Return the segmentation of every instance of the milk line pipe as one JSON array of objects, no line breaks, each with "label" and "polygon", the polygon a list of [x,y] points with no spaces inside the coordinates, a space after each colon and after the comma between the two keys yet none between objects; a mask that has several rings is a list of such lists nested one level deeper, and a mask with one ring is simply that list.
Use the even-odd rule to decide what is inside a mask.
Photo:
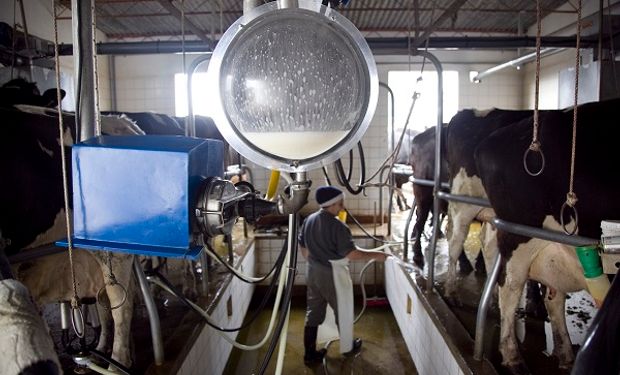
[{"label": "milk line pipe", "polygon": [[474,345],[474,359],[478,361],[482,360],[483,350],[483,343],[484,333],[486,329],[486,321],[488,308],[492,297],[492,290],[496,283],[500,268],[501,260],[501,254],[498,252],[495,256],[491,273],[487,276],[478,308],[477,312]]},{"label": "milk line pipe", "polygon": [[[378,86],[385,88],[390,96],[391,108],[391,150],[393,153],[395,146],[395,100],[393,91],[388,84],[380,81]],[[392,172],[390,172],[390,193],[388,205],[388,221],[387,236],[391,235],[391,213],[392,205],[393,187],[395,183],[394,176]],[[382,212],[382,188],[379,192],[380,198],[379,197],[380,206],[379,211]],[[380,181],[384,181],[382,179],[382,171],[380,175]],[[381,223],[383,226],[383,215],[381,218]]]},{"label": "milk line pipe", "polygon": [[[293,214],[289,214],[288,247],[287,253],[290,255],[288,271],[286,278],[286,283],[287,283],[283,302],[280,308],[280,319],[277,326],[258,373],[260,375],[264,375],[271,358],[279,337],[282,331],[286,318],[286,312],[290,307],[292,295],[292,290],[296,274],[298,247],[297,237],[299,221],[299,216],[298,212]],[[278,307],[274,306],[274,310]]]},{"label": "milk line pipe", "polygon": [[495,217],[492,221],[494,226],[498,229],[514,234],[560,243],[571,246],[580,246],[597,244],[600,240],[576,235],[568,235],[562,232],[545,229],[509,222]]},{"label": "milk line pipe", "polygon": [[405,263],[408,259],[409,241],[410,243],[409,234],[409,230],[412,218],[414,212],[416,207],[416,204],[415,197],[412,203],[411,208],[406,220],[403,237],[403,252],[402,256]]},{"label": "milk line pipe", "polygon": [[488,207],[492,208],[492,207],[488,200],[483,198],[469,196],[456,194],[452,194],[442,191],[437,192],[437,197],[444,200],[457,202],[484,207]]},{"label": "milk line pipe", "polygon": [[196,136],[195,120],[193,108],[192,81],[193,75],[198,68],[202,63],[210,61],[211,57],[211,54],[201,56],[197,57],[191,64],[188,71],[187,78],[187,90],[188,112],[187,116],[185,120],[185,136],[192,137]]},{"label": "milk line pipe", "polygon": [[133,264],[134,272],[138,280],[139,285],[143,295],[149,318],[155,364],[158,366],[162,365],[164,361],[164,353],[160,322],[155,302],[150,292],[147,280],[143,270],[136,256],[134,257]]},{"label": "milk line pipe", "polygon": [[[434,187],[435,183],[433,180],[419,179],[412,176],[408,180],[417,185],[424,186]],[[450,184],[446,182],[442,182],[441,184],[441,188],[449,190],[450,188]]]},{"label": "milk line pipe", "polygon": [[[386,235],[390,237],[391,231],[391,218],[392,200],[394,188],[394,183],[395,185],[393,174],[390,170],[390,177],[389,192],[390,190],[388,205],[388,214],[387,231]],[[380,222],[382,227],[384,223],[383,208],[383,186],[379,186],[379,212],[381,216]],[[385,165],[381,170],[379,177],[379,181],[383,181],[383,174],[386,169],[391,169],[389,165]]]},{"label": "milk line pipe", "polygon": [[[435,195],[433,203],[433,208],[435,213],[439,213],[439,198],[436,193],[440,191],[441,185],[441,132],[443,125],[443,69],[441,63],[433,54],[426,51],[417,50],[416,54],[428,59],[434,66],[437,73],[438,80],[437,93],[438,93],[436,134],[435,140],[436,146],[435,151],[434,190]],[[439,214],[433,215],[433,228],[430,249],[430,257],[428,266],[427,291],[429,293],[433,290],[434,278],[434,271],[436,247],[439,229]]]}]

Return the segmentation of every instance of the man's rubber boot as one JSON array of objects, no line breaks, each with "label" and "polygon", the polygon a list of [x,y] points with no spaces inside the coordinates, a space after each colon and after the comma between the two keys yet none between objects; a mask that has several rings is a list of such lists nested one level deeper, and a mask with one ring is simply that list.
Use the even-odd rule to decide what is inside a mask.
[{"label": "man's rubber boot", "polygon": [[309,366],[321,363],[327,352],[327,349],[316,350],[316,341],[318,333],[318,327],[304,327],[304,347],[305,351],[304,358],[304,363]]}]

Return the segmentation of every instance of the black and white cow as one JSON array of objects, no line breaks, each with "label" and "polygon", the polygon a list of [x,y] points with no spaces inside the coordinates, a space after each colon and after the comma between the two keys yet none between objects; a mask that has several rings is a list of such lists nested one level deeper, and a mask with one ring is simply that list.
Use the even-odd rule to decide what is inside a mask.
[{"label": "black and white cow", "polygon": [[[453,117],[448,125],[446,135],[445,151],[452,194],[463,195],[482,198],[487,197],[479,177],[474,158],[474,152],[479,143],[496,130],[527,117],[531,116],[532,111],[517,111],[494,109],[483,111],[467,109],[460,111]],[[449,260],[445,291],[448,299],[457,302],[456,295],[456,268],[457,260],[463,255],[463,246],[469,230],[470,224],[483,212],[483,207],[450,201],[448,205],[448,221],[447,233],[449,249]],[[494,234],[484,227],[486,247],[493,247]],[[487,270],[493,255],[493,249],[484,253]]]},{"label": "black and white cow", "polygon": [[[411,165],[411,147],[413,139],[419,133],[417,130],[407,129],[402,136],[403,137],[401,145],[396,156],[395,163],[397,165]],[[396,203],[400,210],[403,211],[409,208],[409,207],[401,189],[404,184],[409,182],[409,174],[399,173],[394,175],[394,180],[395,188],[394,192],[396,195]],[[399,141],[398,135],[396,141]]]},{"label": "black and white cow", "polygon": [[[58,102],[56,89],[48,89],[41,95],[36,83],[29,82],[22,78],[17,78],[4,83],[0,88],[0,103],[4,105],[23,104],[44,107],[56,108]],[[64,90],[61,90],[61,100],[66,94]]]},{"label": "black and white cow", "polygon": [[[532,120],[528,119],[499,129],[480,143],[475,153],[476,166],[489,199],[498,217],[512,222],[560,231],[560,212],[568,191],[571,154],[572,110],[540,113],[540,137],[547,164],[539,177],[532,177],[526,174],[523,165],[523,153],[529,145],[532,133]],[[564,311],[566,293],[586,288],[583,271],[572,247],[498,231],[497,238],[499,250],[503,256],[503,265],[499,280],[499,300],[501,312],[500,350],[504,365],[518,373],[528,372],[519,353],[515,333],[515,311],[525,283],[528,277],[548,286],[546,302],[554,334],[554,354],[558,356],[560,367],[569,367],[574,357],[566,327]],[[620,184],[620,175],[616,173],[620,160],[617,150],[620,131],[615,122],[620,113],[620,99],[612,101],[586,104],[579,107],[579,123],[577,133],[574,190],[578,197],[578,234],[595,239],[600,237],[600,221],[606,219],[620,219],[620,200],[617,195]],[[565,218],[570,230],[575,224],[566,212]]]},{"label": "black and white cow", "polygon": [[[413,177],[417,179],[433,180],[435,167],[435,139],[436,127],[434,126],[418,134],[412,139],[410,144],[409,163],[412,167]],[[416,264],[423,265],[424,261],[424,257],[421,248],[421,238],[429,214],[432,210],[434,197],[432,187],[413,184],[413,193],[415,201],[416,211],[416,220],[412,235],[414,240],[413,247],[414,254],[413,259]],[[442,181],[447,181],[447,165],[442,157]],[[445,215],[447,208],[445,201],[441,201],[439,215]],[[446,132],[445,126],[441,131],[444,138]]]},{"label": "black and white cow", "polygon": [[[57,114],[54,110],[24,105],[0,105],[0,116],[3,120],[0,126],[0,169],[3,182],[0,186],[0,230],[4,240],[11,241],[4,251],[9,255],[32,248],[51,245],[57,240],[66,237],[61,165],[61,147],[65,147],[68,172],[68,186],[71,187],[71,146],[75,137],[74,115],[63,114],[64,125],[62,138],[59,134]],[[16,275],[28,288],[38,303],[48,303],[71,299],[73,292],[70,270],[66,252],[19,264]],[[128,289],[127,301],[112,312],[114,328],[113,358],[127,366],[131,365],[129,346],[130,328],[133,306],[131,275],[133,257],[126,255],[115,255],[112,259],[112,265],[117,281]],[[107,264],[107,258],[101,253],[76,250],[74,257],[79,297],[94,297],[110,274]],[[122,119],[113,118],[102,121],[103,133],[144,134],[127,122],[125,132],[121,130]],[[106,291],[112,305],[117,305],[126,297],[120,288],[107,286]],[[99,350],[107,343],[104,336],[100,341]]]}]

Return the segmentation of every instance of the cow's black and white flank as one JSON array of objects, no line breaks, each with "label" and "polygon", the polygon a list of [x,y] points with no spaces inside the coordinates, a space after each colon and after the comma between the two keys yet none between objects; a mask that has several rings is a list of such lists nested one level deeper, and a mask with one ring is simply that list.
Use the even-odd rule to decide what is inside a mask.
[{"label": "cow's black and white flank", "polygon": [[[469,110],[462,110],[453,117],[447,127],[445,150],[452,194],[463,195],[482,198],[487,197],[479,177],[474,158],[474,152],[479,143],[496,130],[532,115],[532,111],[519,111],[492,109],[487,111]],[[457,259],[462,256],[464,243],[471,223],[482,211],[483,207],[450,201],[448,205],[448,223],[447,233],[449,249],[449,263],[445,290],[448,298],[456,301],[456,269]],[[485,227],[486,236],[485,241],[487,247],[493,247],[494,239],[494,233]],[[489,249],[484,253],[487,270],[492,257],[493,249]]]},{"label": "cow's black and white flank", "polygon": [[[49,245],[66,236],[61,164],[61,147],[65,147],[68,176],[68,186],[71,187],[71,146],[75,137],[74,115],[64,114],[64,125],[62,138],[59,133],[57,113],[53,110],[29,106],[0,105],[0,116],[3,120],[0,129],[0,169],[2,176],[0,187],[0,228],[3,238],[11,242],[4,250],[9,254],[44,245]],[[72,299],[73,291],[67,254],[61,253],[20,264],[16,271],[17,276],[28,288],[36,301],[42,304]],[[114,327],[113,358],[128,366],[132,365],[129,347],[131,317],[133,312],[133,290],[131,281],[132,257],[128,255],[115,255],[112,259],[113,268],[117,281],[127,287],[129,295],[125,303],[119,308],[112,311]],[[74,256],[76,275],[79,286],[78,293],[80,297],[95,297],[110,274],[104,253],[76,250]],[[102,122],[104,133],[141,134],[131,123],[125,122],[127,126],[122,132],[122,119],[114,118]],[[117,305],[126,297],[119,287],[105,287],[112,305]],[[104,331],[98,348],[103,350],[110,332]]]},{"label": "cow's black and white flank", "polygon": [[[540,137],[547,164],[539,177],[531,177],[524,171],[522,158],[532,136],[532,120],[528,119],[496,131],[479,144],[475,155],[476,167],[487,195],[498,217],[504,220],[547,229],[560,230],[560,211],[568,193],[571,154],[572,110],[540,113]],[[514,329],[515,311],[525,283],[528,277],[548,286],[546,303],[554,333],[554,354],[558,356],[561,367],[569,367],[574,358],[565,322],[564,309],[566,293],[586,288],[583,271],[572,247],[497,231],[498,247],[503,256],[503,265],[499,281],[499,300],[501,311],[501,325],[500,348],[504,364],[515,372],[522,373],[527,371],[519,352]],[[616,123],[620,112],[620,99],[612,101],[586,104],[579,107],[574,190],[578,197],[577,207],[579,216],[578,233],[584,237],[600,238],[600,221],[606,219],[620,219],[620,200],[618,196],[620,155],[617,150],[620,130]],[[575,224],[567,214],[568,229]]]}]

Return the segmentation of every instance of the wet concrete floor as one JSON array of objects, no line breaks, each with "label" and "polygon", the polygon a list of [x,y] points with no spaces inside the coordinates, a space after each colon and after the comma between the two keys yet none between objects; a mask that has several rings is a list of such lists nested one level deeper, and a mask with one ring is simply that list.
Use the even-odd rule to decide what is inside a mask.
[{"label": "wet concrete floor", "polygon": [[[293,299],[290,317],[283,374],[333,374],[362,374],[367,375],[378,374],[385,374],[396,375],[401,374],[414,375],[418,373],[410,356],[389,305],[368,307],[354,328],[355,337],[359,337],[363,339],[362,351],[354,357],[346,358],[340,355],[338,341],[329,346],[326,361],[322,364],[312,367],[305,366],[303,362],[303,328],[305,312],[305,296],[298,296]],[[223,374],[232,374],[244,375],[256,373],[267,350],[267,345],[258,350],[250,352],[233,349]],[[271,309],[267,309],[260,314],[257,322],[239,335],[236,341],[254,343],[261,339],[267,327]],[[273,374],[276,366],[276,351],[267,369],[266,374]],[[356,315],[361,305],[360,298],[356,297]],[[318,348],[324,347],[320,344]]]}]

